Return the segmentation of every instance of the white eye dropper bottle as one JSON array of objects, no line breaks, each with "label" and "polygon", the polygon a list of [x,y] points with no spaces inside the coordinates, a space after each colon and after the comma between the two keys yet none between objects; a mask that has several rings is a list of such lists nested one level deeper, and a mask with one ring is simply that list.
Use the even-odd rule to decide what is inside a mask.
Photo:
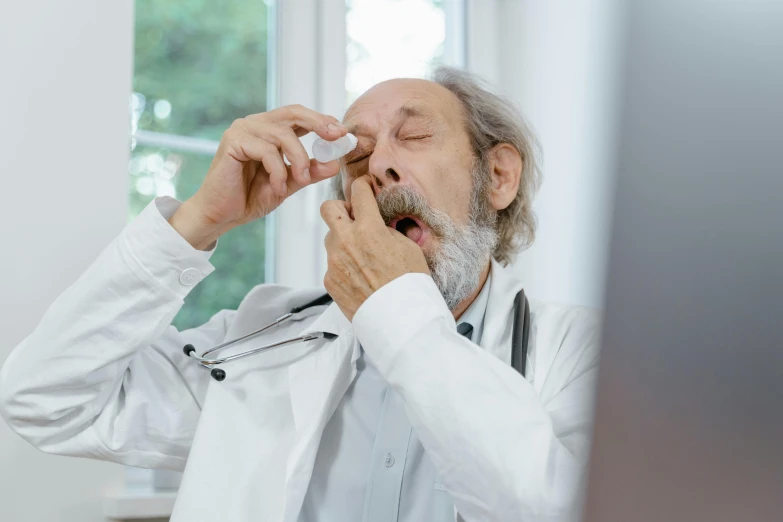
[{"label": "white eye dropper bottle", "polygon": [[358,142],[358,138],[349,132],[348,134],[334,141],[327,141],[321,138],[315,140],[312,147],[313,157],[319,162],[324,163],[338,159],[355,149]]}]

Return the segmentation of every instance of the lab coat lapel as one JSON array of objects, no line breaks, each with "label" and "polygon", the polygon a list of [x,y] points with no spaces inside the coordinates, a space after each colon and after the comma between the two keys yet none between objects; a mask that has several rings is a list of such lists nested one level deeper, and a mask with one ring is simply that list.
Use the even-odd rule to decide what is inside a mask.
[{"label": "lab coat lapel", "polygon": [[[356,362],[360,353],[360,345],[353,333],[351,324],[334,302],[317,320],[302,332],[323,331],[337,334],[338,338],[332,341],[324,341],[321,347],[290,366],[289,373],[290,395],[295,431],[287,464],[283,522],[295,522],[300,511],[310,480],[322,432],[356,375]],[[481,346],[508,365],[511,360],[511,343],[513,324],[513,300],[523,284],[493,259],[491,268],[492,275]]]},{"label": "lab coat lapel", "polygon": [[353,334],[351,325],[336,304],[332,304],[318,319],[302,332],[322,331],[337,334],[338,338],[326,341],[310,355],[298,361],[289,368],[289,382],[292,411],[295,425],[295,430],[286,470],[286,494],[283,522],[294,522],[299,514],[311,476],[322,431],[356,375],[356,364],[360,351],[359,344]]},{"label": "lab coat lapel", "polygon": [[491,274],[489,295],[485,317],[485,321],[480,346],[505,363],[511,364],[511,347],[514,315],[514,299],[516,295],[523,286],[521,281],[513,277],[509,269],[502,266],[492,258],[491,265]]}]

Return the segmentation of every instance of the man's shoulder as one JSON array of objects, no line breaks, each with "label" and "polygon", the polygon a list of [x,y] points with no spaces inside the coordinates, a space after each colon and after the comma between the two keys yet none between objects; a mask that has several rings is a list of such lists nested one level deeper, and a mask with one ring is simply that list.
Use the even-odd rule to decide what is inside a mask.
[{"label": "man's shoulder", "polygon": [[578,359],[583,364],[593,365],[597,363],[600,347],[601,312],[593,308],[530,299],[532,329],[535,331],[537,346],[550,352],[550,359]]},{"label": "man's shoulder", "polygon": [[553,328],[567,330],[571,330],[575,328],[583,330],[596,330],[600,327],[601,315],[598,309],[549,301],[543,301],[532,298],[529,300],[531,311],[531,320]]}]

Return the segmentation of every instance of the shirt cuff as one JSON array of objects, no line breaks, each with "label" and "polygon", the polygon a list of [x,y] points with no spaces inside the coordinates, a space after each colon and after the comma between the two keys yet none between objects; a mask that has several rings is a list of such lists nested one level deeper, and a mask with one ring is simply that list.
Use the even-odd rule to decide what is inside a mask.
[{"label": "shirt cuff", "polygon": [[121,236],[119,244],[134,271],[143,279],[158,287],[168,290],[175,296],[182,299],[201,281],[214,271],[214,267],[209,261],[217,246],[217,240],[207,252],[196,249],[171,226],[168,220],[183,203],[173,198],[165,196],[156,198],[126,227]]},{"label": "shirt cuff", "polygon": [[399,277],[385,285],[371,295],[359,308],[355,314],[352,323],[354,333],[368,355],[381,373],[393,366],[395,360],[414,344],[410,341],[423,326],[438,320],[445,321],[446,327],[456,331],[456,323],[431,275],[420,273],[410,273]]}]

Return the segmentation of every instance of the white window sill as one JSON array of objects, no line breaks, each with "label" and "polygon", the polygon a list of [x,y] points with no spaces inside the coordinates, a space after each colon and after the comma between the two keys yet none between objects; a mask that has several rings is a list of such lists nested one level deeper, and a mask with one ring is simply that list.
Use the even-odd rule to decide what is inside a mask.
[{"label": "white window sill", "polygon": [[177,494],[176,490],[168,491],[132,490],[107,497],[104,501],[104,514],[106,518],[113,520],[130,521],[170,517]]}]

